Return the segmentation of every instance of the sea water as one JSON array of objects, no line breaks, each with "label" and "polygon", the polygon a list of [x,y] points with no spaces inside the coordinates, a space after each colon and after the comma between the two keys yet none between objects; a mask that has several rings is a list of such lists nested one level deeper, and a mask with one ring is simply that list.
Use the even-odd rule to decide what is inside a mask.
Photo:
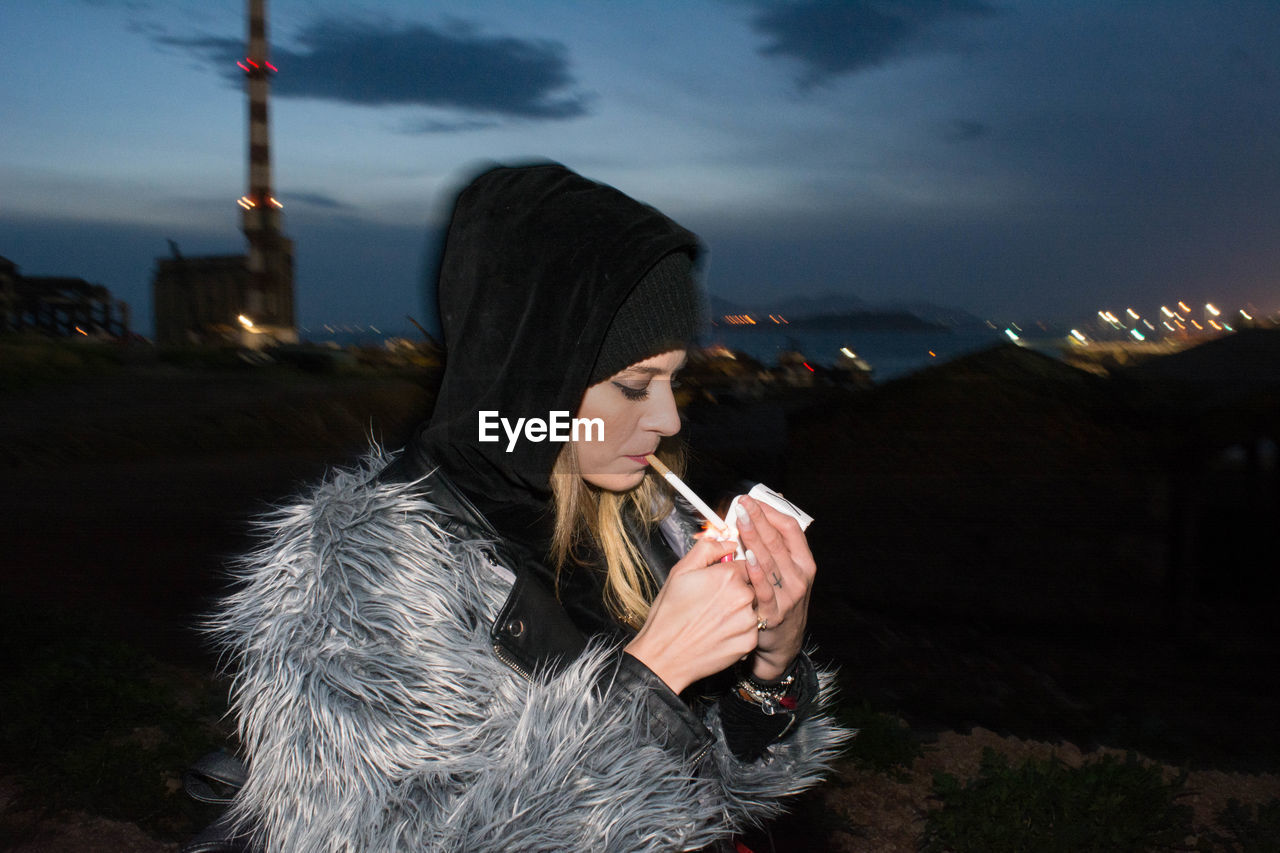
[{"label": "sea water", "polygon": [[[811,364],[831,367],[846,357],[841,350],[847,348],[872,366],[872,381],[883,382],[973,352],[1010,342],[1003,333],[985,326],[943,327],[907,331],[797,330],[792,327],[760,326],[720,326],[712,328],[699,337],[705,344],[721,344],[735,351],[743,352],[767,366],[774,366],[783,352],[801,352]],[[420,341],[422,335],[413,329],[391,334],[379,330],[345,330],[307,335],[307,339],[317,342],[330,341],[341,346],[382,346],[390,336]]]},{"label": "sea water", "polygon": [[910,331],[799,330],[756,326],[716,326],[706,338],[709,344],[721,344],[733,350],[745,353],[766,365],[775,365],[780,354],[788,351],[801,352],[811,364],[831,367],[845,357],[841,348],[847,348],[872,366],[872,381],[881,382],[911,373],[931,365],[945,362],[965,354],[1009,343],[1009,339],[1001,332],[987,327],[942,328]]}]

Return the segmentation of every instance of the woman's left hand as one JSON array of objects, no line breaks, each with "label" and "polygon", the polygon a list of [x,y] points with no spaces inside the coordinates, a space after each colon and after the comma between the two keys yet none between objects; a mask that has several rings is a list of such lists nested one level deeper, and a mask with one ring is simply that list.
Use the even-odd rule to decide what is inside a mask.
[{"label": "woman's left hand", "polygon": [[759,630],[757,647],[751,662],[753,677],[767,681],[782,677],[801,650],[807,619],[810,594],[816,571],[816,565],[803,532],[795,519],[765,504],[744,496],[738,503],[745,512],[738,512],[737,523],[740,543],[747,551],[748,576],[756,591],[758,616],[768,625]]}]

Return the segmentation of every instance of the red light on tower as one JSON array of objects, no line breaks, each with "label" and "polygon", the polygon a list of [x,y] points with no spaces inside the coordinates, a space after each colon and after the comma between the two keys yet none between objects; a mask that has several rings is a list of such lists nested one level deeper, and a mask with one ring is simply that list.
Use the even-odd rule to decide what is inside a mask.
[{"label": "red light on tower", "polygon": [[244,71],[251,74],[255,70],[261,70],[263,65],[272,72],[278,72],[278,68],[269,61],[264,59],[261,64],[257,61],[250,57],[246,57],[242,60],[237,60],[236,64]]}]

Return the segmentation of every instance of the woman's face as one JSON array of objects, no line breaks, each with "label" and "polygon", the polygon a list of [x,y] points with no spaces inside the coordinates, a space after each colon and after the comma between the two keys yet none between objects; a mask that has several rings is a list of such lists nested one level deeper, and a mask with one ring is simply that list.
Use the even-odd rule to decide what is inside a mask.
[{"label": "woman's face", "polygon": [[686,363],[686,351],[680,348],[638,362],[586,390],[576,416],[580,419],[599,419],[603,424],[603,438],[597,429],[585,429],[574,443],[581,474],[585,481],[600,488],[616,492],[627,491],[641,484],[647,465],[644,456],[655,451],[662,437],[676,434],[681,426],[672,388],[673,377]]}]

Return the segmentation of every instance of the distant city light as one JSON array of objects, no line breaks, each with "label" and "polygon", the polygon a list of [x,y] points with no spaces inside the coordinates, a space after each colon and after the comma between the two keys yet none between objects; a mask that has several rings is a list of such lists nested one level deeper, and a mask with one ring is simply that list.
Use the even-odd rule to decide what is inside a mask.
[{"label": "distant city light", "polygon": [[243,314],[239,314],[237,319],[246,329],[250,329],[254,328],[254,324],[252,320]]},{"label": "distant city light", "polygon": [[1160,311],[1167,317],[1171,318],[1175,315],[1170,309],[1165,306],[1161,306]]},{"label": "distant city light", "polygon": [[1014,332],[1012,328],[1007,328],[1003,331],[1010,339],[1012,341],[1016,342],[1020,340],[1020,338],[1018,334]]},{"label": "distant city light", "polygon": [[1205,307],[1207,311],[1216,317],[1220,315],[1221,312],[1211,303],[1206,303]]},{"label": "distant city light", "polygon": [[857,354],[853,352],[847,347],[841,347],[841,351],[846,357],[851,358],[857,358]]},{"label": "distant city light", "polygon": [[1184,313],[1190,313],[1191,310],[1188,305],[1184,304],[1186,303],[1179,300],[1178,305]]},{"label": "distant city light", "polygon": [[264,60],[264,64],[273,72],[278,72],[278,68],[268,61]]},{"label": "distant city light", "polygon": [[1243,316],[1246,320],[1251,321],[1255,318],[1242,308],[1239,312],[1241,316]]},{"label": "distant city light", "polygon": [[1139,341],[1145,341],[1145,336],[1137,329],[1135,328],[1130,330],[1130,335]]},{"label": "distant city light", "polygon": [[1087,343],[1087,338],[1083,334],[1076,329],[1072,329],[1070,332],[1071,337],[1072,337],[1081,343]]},{"label": "distant city light", "polygon": [[1130,315],[1134,320],[1140,319],[1140,315],[1132,308],[1127,308],[1126,313]]}]

